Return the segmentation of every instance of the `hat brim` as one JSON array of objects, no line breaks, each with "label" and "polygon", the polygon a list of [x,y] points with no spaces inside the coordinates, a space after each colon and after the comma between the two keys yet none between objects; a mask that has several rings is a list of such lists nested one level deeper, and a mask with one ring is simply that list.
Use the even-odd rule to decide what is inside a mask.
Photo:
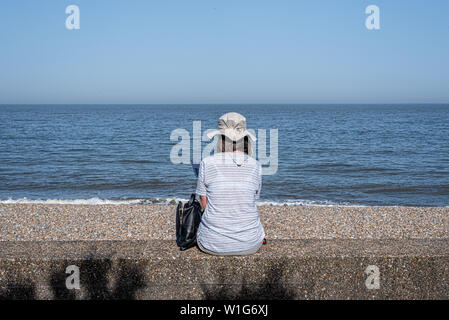
[{"label": "hat brim", "polygon": [[235,130],[214,130],[207,133],[208,138],[211,139],[216,136],[219,135],[224,135],[233,141],[238,141],[246,136],[248,136],[254,143],[257,139],[252,133],[247,130],[245,130],[240,133],[235,132]]}]

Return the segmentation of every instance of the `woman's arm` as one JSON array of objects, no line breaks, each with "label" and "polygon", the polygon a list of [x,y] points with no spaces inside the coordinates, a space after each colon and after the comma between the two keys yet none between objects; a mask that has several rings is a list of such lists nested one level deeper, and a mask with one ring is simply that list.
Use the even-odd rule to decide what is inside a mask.
[{"label": "woman's arm", "polygon": [[199,168],[198,175],[197,185],[196,194],[200,196],[200,203],[202,211],[204,211],[206,207],[207,203],[207,199],[206,194],[207,194],[205,180],[205,174],[204,161],[201,161]]},{"label": "woman's arm", "polygon": [[200,196],[200,202],[202,210],[203,211],[205,210],[207,203],[207,197],[205,196]]}]

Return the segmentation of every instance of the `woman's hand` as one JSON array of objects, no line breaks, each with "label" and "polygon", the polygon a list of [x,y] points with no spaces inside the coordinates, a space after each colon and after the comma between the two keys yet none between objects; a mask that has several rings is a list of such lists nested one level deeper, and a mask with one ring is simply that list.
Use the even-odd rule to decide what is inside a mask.
[{"label": "woman's hand", "polygon": [[206,208],[207,202],[207,197],[205,196],[200,196],[200,202],[203,213]]}]

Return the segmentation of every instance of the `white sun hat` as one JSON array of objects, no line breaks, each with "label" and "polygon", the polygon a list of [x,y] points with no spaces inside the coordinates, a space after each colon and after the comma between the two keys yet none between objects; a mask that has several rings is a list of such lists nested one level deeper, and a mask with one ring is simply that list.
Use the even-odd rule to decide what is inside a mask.
[{"label": "white sun hat", "polygon": [[247,135],[253,142],[257,140],[255,136],[247,130],[246,125],[246,118],[240,114],[235,112],[231,112],[223,115],[219,118],[218,123],[218,129],[207,133],[207,136],[211,139],[217,135],[224,135],[233,141],[239,141]]}]

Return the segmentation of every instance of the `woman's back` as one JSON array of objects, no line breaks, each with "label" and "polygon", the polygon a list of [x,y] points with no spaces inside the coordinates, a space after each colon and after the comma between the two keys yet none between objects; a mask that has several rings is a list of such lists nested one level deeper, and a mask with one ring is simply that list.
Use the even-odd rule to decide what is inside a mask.
[{"label": "woman's back", "polygon": [[265,234],[259,218],[255,201],[259,196],[262,180],[262,169],[258,161],[244,153],[236,152],[224,152],[205,158],[200,165],[197,190],[197,194],[201,196],[207,196],[207,205],[198,232],[198,240],[202,247],[217,253],[228,253],[249,250],[262,243]]}]

